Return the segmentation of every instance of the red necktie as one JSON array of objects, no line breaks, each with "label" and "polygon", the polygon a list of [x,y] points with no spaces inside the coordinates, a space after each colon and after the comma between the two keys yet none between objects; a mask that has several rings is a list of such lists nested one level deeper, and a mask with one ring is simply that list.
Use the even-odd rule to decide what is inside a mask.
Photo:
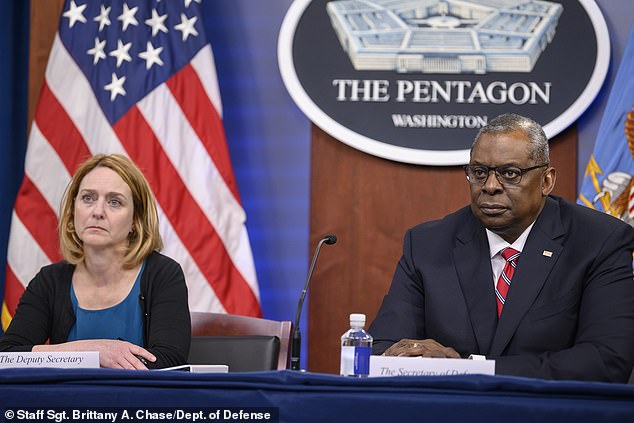
[{"label": "red necktie", "polygon": [[497,312],[499,317],[501,314],[505,301],[517,263],[520,253],[510,247],[505,249],[501,253],[502,257],[506,260],[506,262],[502,272],[498,279],[495,291],[497,300]]}]

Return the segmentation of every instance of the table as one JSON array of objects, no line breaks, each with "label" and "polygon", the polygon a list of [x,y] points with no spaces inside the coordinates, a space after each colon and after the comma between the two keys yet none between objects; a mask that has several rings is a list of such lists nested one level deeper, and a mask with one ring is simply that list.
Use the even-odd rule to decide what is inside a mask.
[{"label": "table", "polygon": [[86,408],[188,408],[267,407],[279,410],[279,422],[393,422],[397,421],[482,422],[608,422],[634,422],[634,385],[539,380],[506,376],[491,376],[479,375],[353,379],[330,375],[288,371],[217,374],[199,374],[174,371],[130,371],[105,369],[1,369],[0,421],[4,419],[4,410],[25,407]]}]

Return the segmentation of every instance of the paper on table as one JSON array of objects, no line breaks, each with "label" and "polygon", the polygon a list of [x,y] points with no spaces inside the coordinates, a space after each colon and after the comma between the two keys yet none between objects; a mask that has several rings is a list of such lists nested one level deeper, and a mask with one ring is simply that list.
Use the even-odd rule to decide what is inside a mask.
[{"label": "paper on table", "polygon": [[165,368],[159,369],[157,370],[177,370],[189,372],[194,373],[228,373],[229,368],[228,365],[194,365],[187,364]]}]

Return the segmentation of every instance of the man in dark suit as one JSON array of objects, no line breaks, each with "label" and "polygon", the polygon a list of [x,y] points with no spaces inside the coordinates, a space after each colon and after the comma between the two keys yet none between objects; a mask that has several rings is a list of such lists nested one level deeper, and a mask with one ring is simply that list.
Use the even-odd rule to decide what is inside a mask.
[{"label": "man in dark suit", "polygon": [[495,118],[478,134],[471,150],[470,162],[465,171],[471,194],[471,205],[440,220],[417,225],[405,235],[403,255],[399,262],[389,291],[369,331],[375,338],[373,354],[439,357],[466,357],[473,353],[496,360],[496,373],[545,378],[626,382],[634,363],[634,282],[632,276],[632,255],[634,248],[634,229],[615,218],[550,195],[556,180],[556,170],[550,166],[547,140],[541,127],[532,120],[510,113]]}]

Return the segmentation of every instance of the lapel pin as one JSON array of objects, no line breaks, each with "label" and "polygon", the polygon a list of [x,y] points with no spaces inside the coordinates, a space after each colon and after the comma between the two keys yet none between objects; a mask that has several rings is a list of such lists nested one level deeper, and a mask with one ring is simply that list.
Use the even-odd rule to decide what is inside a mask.
[{"label": "lapel pin", "polygon": [[551,251],[545,250],[544,250],[542,254],[543,254],[543,256],[551,258],[553,254]]}]

